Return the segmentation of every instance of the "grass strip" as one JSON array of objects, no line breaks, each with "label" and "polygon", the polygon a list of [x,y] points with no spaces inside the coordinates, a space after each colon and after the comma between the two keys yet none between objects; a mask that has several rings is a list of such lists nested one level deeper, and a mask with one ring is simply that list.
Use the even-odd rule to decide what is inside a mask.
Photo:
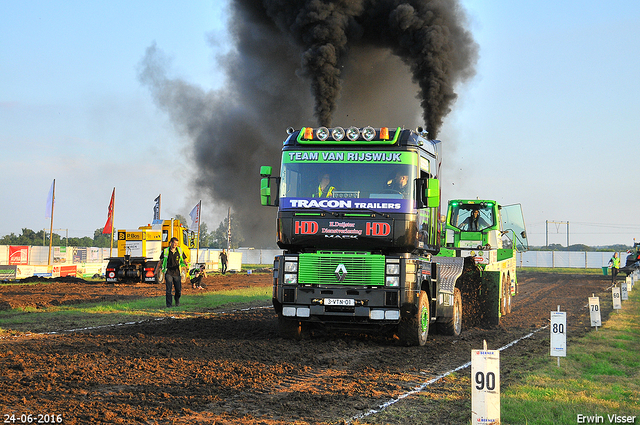
[{"label": "grass strip", "polygon": [[544,425],[572,423],[630,423],[617,421],[624,417],[636,416],[632,423],[640,423],[640,342],[640,290],[629,293],[629,300],[623,302],[623,309],[615,311],[598,331],[592,331],[580,339],[567,341],[567,357],[561,359],[559,368],[555,357],[533,372],[526,375],[521,383],[512,385],[502,392],[502,423],[507,424],[535,424]]},{"label": "grass strip", "polygon": [[209,314],[224,306],[230,308],[236,305],[266,305],[271,299],[271,288],[258,287],[224,291],[200,293],[183,296],[179,307],[165,308],[165,295],[124,302],[92,303],[51,307],[40,309],[33,308],[15,309],[0,312],[0,336],[13,335],[27,333],[55,332],[59,331],[109,325],[171,316],[184,317],[192,317]]}]

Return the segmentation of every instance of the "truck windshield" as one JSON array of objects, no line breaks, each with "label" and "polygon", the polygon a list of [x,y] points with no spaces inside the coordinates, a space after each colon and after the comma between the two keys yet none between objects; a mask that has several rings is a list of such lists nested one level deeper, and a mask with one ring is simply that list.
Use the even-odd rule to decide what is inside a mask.
[{"label": "truck windshield", "polygon": [[[335,163],[283,162],[281,170],[280,206],[286,208],[318,206],[323,208],[356,209],[370,209],[392,211],[406,211],[412,204],[411,200],[415,189],[416,167],[410,164],[400,163]],[[331,198],[330,203],[325,199],[323,203],[321,198]]]},{"label": "truck windshield", "polygon": [[495,218],[493,212],[493,206],[485,204],[458,204],[452,206],[450,224],[462,231],[481,231],[486,229],[495,225]]}]

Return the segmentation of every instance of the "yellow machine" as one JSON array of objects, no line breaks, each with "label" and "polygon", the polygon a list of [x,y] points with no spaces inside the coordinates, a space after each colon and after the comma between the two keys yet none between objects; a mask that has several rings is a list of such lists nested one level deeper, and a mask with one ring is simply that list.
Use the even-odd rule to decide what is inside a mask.
[{"label": "yellow machine", "polygon": [[[196,238],[195,233],[189,230],[177,219],[169,220],[156,220],[152,225],[142,226],[135,230],[117,230],[117,257],[110,257],[106,270],[106,282],[111,283],[164,283],[164,276],[160,269],[156,274],[156,269],[162,250],[169,246],[169,242],[174,236],[179,240],[179,246],[186,256],[185,262],[189,264],[191,260],[191,248],[195,248]],[[187,270],[182,271],[182,280],[186,282]]]}]

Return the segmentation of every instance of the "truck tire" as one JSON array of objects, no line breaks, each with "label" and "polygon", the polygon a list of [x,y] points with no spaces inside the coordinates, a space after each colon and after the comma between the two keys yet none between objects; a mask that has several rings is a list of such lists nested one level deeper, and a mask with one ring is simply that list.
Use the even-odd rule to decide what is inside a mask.
[{"label": "truck tire", "polygon": [[279,333],[282,338],[289,339],[300,340],[302,337],[302,327],[300,321],[298,320],[284,317],[281,313],[278,316],[278,327]]},{"label": "truck tire", "polygon": [[446,321],[438,322],[436,326],[437,326],[438,333],[445,335],[452,336],[458,336],[461,334],[462,326],[462,301],[461,292],[459,288],[455,288],[454,291],[453,317],[446,319]]},{"label": "truck tire", "polygon": [[426,344],[429,330],[430,316],[429,297],[425,290],[420,292],[418,303],[418,307],[415,315],[401,319],[398,331],[398,336],[402,345],[413,346],[423,346]]}]

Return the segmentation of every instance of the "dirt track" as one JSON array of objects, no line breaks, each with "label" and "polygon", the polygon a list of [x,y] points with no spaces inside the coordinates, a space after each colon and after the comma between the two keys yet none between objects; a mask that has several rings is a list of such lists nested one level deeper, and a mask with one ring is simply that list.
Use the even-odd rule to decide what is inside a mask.
[{"label": "dirt track", "polygon": [[[520,292],[514,299],[513,312],[495,329],[465,329],[461,338],[432,335],[426,347],[402,347],[392,338],[339,334],[319,334],[301,341],[284,340],[278,337],[275,314],[270,307],[216,314],[194,319],[167,319],[82,333],[38,335],[0,340],[0,414],[62,414],[66,424],[99,423],[185,424],[190,423],[231,424],[343,423],[407,392],[432,378],[470,361],[470,349],[480,348],[484,339],[491,348],[498,348],[548,323],[549,312],[559,306],[568,313],[568,334],[572,338],[590,330],[587,297],[609,287],[610,277],[524,273],[519,276]],[[126,287],[101,284],[71,283],[52,283],[38,286],[0,286],[0,309],[25,305],[40,306],[163,295],[156,286],[142,285]],[[548,332],[542,331],[504,351],[501,357],[501,378],[503,386],[519,378],[518,358],[548,355]],[[208,290],[245,286],[270,286],[270,274],[212,276],[205,281]],[[385,418],[384,423],[468,423],[468,413],[442,410],[436,415],[399,418],[395,421]],[[420,393],[422,398],[447,396],[447,380]],[[397,404],[413,405],[420,412],[421,400],[415,395],[404,399]],[[604,321],[611,310],[601,293],[601,303]],[[381,423],[374,414],[361,417],[358,422]],[[189,287],[184,296],[193,292]]]}]

